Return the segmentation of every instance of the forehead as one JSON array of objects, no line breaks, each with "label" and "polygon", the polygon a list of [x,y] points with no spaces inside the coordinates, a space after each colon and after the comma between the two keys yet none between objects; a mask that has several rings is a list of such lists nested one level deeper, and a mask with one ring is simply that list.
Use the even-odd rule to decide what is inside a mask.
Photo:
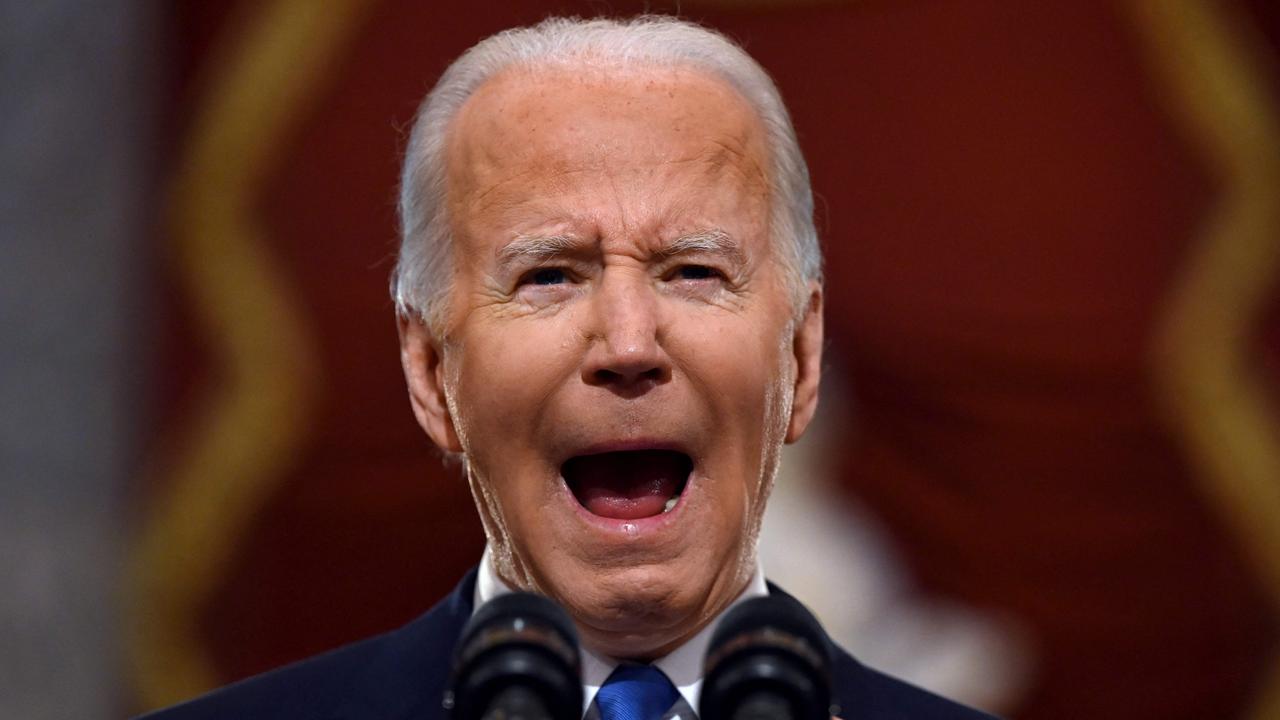
[{"label": "forehead", "polygon": [[455,199],[498,191],[514,183],[528,190],[572,173],[604,172],[614,176],[692,164],[696,171],[711,175],[735,174],[744,185],[767,187],[766,148],[763,125],[754,110],[732,86],[708,72],[692,67],[556,65],[507,69],[480,86],[459,112],[449,137],[447,156],[451,194]]}]

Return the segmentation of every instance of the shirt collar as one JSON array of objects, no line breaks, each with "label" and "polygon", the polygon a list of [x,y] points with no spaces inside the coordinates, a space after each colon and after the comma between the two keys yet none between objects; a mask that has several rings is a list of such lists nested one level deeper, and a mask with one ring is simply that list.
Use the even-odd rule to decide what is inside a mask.
[{"label": "shirt collar", "polygon": [[[692,708],[697,711],[702,682],[702,666],[706,650],[719,618],[730,608],[746,599],[767,595],[768,591],[758,558],[755,571],[747,586],[737,598],[690,639],[667,655],[654,661],[653,665],[664,673]],[[601,686],[620,662],[616,659],[600,655],[583,646],[581,661],[582,682],[584,689],[584,714]],[[490,549],[486,546],[480,565],[475,588],[474,605],[477,609],[487,601],[513,591],[497,574],[493,566]]]}]

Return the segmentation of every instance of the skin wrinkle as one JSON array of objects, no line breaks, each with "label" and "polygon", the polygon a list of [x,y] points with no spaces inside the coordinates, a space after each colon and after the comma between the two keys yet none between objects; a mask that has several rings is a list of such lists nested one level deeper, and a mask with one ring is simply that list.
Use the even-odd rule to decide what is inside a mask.
[{"label": "skin wrinkle", "polygon": [[[804,237],[796,240],[799,246],[793,248],[790,240],[783,240],[777,251],[788,267],[788,280],[797,317],[804,312],[810,281],[820,282],[820,268],[810,222],[791,217],[795,211],[809,212],[811,202],[803,162],[794,146],[794,136],[779,99],[766,77],[754,70],[708,57],[670,55],[667,49],[656,50],[653,56],[642,41],[632,50],[601,49],[570,43],[548,52],[536,51],[485,64],[497,65],[497,74],[519,74],[527,78],[550,71],[560,71],[562,85],[605,84],[615,77],[638,77],[653,91],[672,99],[670,80],[690,71],[704,73],[722,82],[725,90],[749,98],[767,127],[768,142],[779,153],[767,152],[769,174],[781,173],[766,180],[772,197],[779,204],[771,215],[772,229],[780,232],[796,223]],[[443,297],[448,293],[451,270],[447,259],[430,265],[439,269],[422,283],[412,267],[398,269],[397,307],[402,314],[419,313],[431,323],[431,330],[439,337],[448,309]],[[427,155],[411,152],[405,163],[407,184],[417,186],[428,180],[435,190],[422,189],[442,202],[435,212],[430,240],[448,249],[453,244],[447,237],[448,194],[443,172],[431,172],[428,178],[407,169],[427,163]],[[437,97],[436,110],[445,110],[439,131],[426,133],[433,146],[439,147],[441,160],[446,161],[445,154],[460,108],[448,109],[450,100]],[[549,102],[550,112],[525,112],[522,119],[526,125],[559,119],[571,105]],[[402,218],[421,219],[411,192],[401,195]],[[464,104],[477,86],[441,83]],[[472,71],[472,80],[483,84],[484,71]],[[494,112],[507,113],[510,104],[501,101]],[[546,97],[557,88],[543,88],[538,94]],[[420,223],[405,235],[416,238]]]},{"label": "skin wrinkle", "polygon": [[[694,634],[742,590],[754,569],[757,533],[783,441],[797,439],[813,414],[821,340],[820,289],[813,283],[811,309],[800,324],[770,237],[770,187],[761,169],[767,156],[762,123],[736,91],[714,76],[690,69],[599,73],[547,68],[517,76],[500,74],[476,91],[455,121],[446,156],[455,276],[438,339],[420,321],[401,320],[403,355],[419,420],[437,443],[448,446],[448,427],[467,459],[468,475],[499,575],[514,587],[540,591],[560,601],[579,624],[585,644],[607,655],[638,658],[658,657]],[[638,523],[644,530],[622,533],[621,524],[590,520],[559,477],[563,461],[595,444],[640,439],[679,442],[693,461],[694,472],[673,514]],[[528,272],[535,268],[565,268],[546,282],[528,283]],[[413,372],[413,362],[437,362],[438,373]],[[679,268],[692,263],[715,271],[687,274]]]},{"label": "skin wrinkle", "polygon": [[758,160],[745,150],[746,142],[742,137],[736,145],[717,140],[715,144],[724,152],[713,154],[711,166],[715,171],[727,166],[735,171],[741,171],[733,161],[748,163],[751,171],[742,173],[747,178],[753,180],[758,179],[766,188],[773,188],[768,178],[769,176],[764,167]]},{"label": "skin wrinkle", "polygon": [[[503,179],[470,199],[467,212],[483,212],[491,209],[490,204],[482,201],[492,195],[499,194],[503,188],[535,174],[536,170],[530,170]],[[575,175],[593,172],[593,168],[585,168],[581,169],[565,169],[559,170],[556,179],[562,180]]]},{"label": "skin wrinkle", "polygon": [[[731,141],[716,139],[712,141],[713,148],[701,150],[701,154],[715,153],[717,157],[708,165],[709,172],[716,172],[727,165],[740,173],[742,169],[719,158],[719,152],[727,153],[734,158],[748,160],[751,172],[747,174],[767,189],[772,187],[765,165],[759,159],[764,155],[745,151],[752,133],[746,126],[730,136]],[[621,68],[607,65],[592,72],[570,74],[566,84],[579,85],[590,81],[591,77],[606,79],[612,77],[608,72],[618,73],[624,77],[660,73],[665,81],[691,71],[687,68],[674,67],[670,68]],[[483,122],[485,131],[497,131],[498,121],[509,113],[507,104],[501,104],[496,112],[476,120],[471,119],[473,104],[469,102],[458,115],[453,124],[460,125],[465,122]],[[474,165],[476,169],[504,164],[513,149],[519,154],[523,148],[507,146],[503,152],[493,151],[482,157],[470,157],[463,153],[459,160]],[[580,169],[556,168],[552,176],[588,172],[602,167],[608,169],[611,143],[597,143],[596,165]],[[509,68],[498,73],[485,86],[491,86],[497,81],[517,76],[533,81],[548,70],[529,68]],[[533,172],[529,170],[496,182],[488,181],[489,187],[472,200],[477,203],[505,185],[519,180]],[[529,112],[517,113],[516,120],[526,125],[531,136],[540,134],[542,116]],[[448,140],[448,158],[459,157],[456,132]],[[657,78],[645,82],[647,89],[654,90],[661,83]],[[625,112],[637,112],[634,99],[626,103]],[[569,124],[569,130],[574,134],[580,134],[578,124]],[[449,195],[451,199],[455,196],[454,187],[451,183]],[[681,116],[682,121],[690,115],[686,113]],[[477,97],[485,90],[477,90]],[[669,94],[659,89],[659,94]],[[671,162],[682,161],[674,158]],[[682,130],[678,124],[676,131]],[[474,209],[483,210],[483,206]]]},{"label": "skin wrinkle", "polygon": [[[521,264],[532,266],[577,258],[585,258],[598,253],[599,247],[568,234],[548,235],[525,235],[521,234],[496,252],[498,270],[490,275],[496,288],[505,286],[504,277],[513,274],[513,268],[525,269]],[[723,258],[726,262],[731,280],[744,273],[748,264],[748,259],[728,233],[718,227],[683,234],[668,243],[656,242],[649,254],[666,262],[683,259],[695,262],[701,257]],[[635,258],[642,261],[647,258]]]},{"label": "skin wrinkle", "polygon": [[[548,236],[520,236],[495,252],[498,270],[486,273],[487,282],[480,290],[486,298],[481,304],[499,306],[514,299],[514,290],[510,286],[518,272],[527,269],[520,263],[538,259],[559,267],[578,263],[578,273],[585,265],[599,262],[590,256],[599,252],[599,244],[590,244],[570,235],[559,234]],[[728,281],[725,291],[741,297],[747,290],[746,281],[749,276],[750,260],[722,228],[684,233],[670,243],[654,242],[650,248],[638,248],[630,259],[642,263],[658,258],[664,263],[671,264],[683,259],[696,264],[705,261],[715,265],[717,260],[724,260],[720,268]],[[556,307],[530,309],[517,306],[505,311],[515,314],[556,311]],[[659,266],[658,276],[669,271]],[[589,276],[595,273],[593,269],[585,273]]]}]

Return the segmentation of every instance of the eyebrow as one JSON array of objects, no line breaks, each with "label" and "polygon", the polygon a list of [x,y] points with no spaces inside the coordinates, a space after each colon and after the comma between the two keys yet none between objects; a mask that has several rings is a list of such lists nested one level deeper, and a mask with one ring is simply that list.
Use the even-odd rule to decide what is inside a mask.
[{"label": "eyebrow", "polygon": [[558,256],[581,249],[582,243],[576,238],[564,235],[555,235],[551,236],[519,236],[498,251],[498,257],[499,267],[503,268],[520,261],[529,259],[542,260]]},{"label": "eyebrow", "polygon": [[722,256],[738,268],[746,265],[746,257],[738,245],[728,233],[721,229],[713,228],[681,236],[659,250],[658,254],[662,257],[667,258],[683,254],[704,253]]},{"label": "eyebrow", "polygon": [[[746,258],[740,247],[727,232],[717,227],[683,235],[660,248],[655,254],[663,259],[687,254],[704,253],[722,256],[738,268],[746,265]],[[553,235],[547,236],[532,235],[517,237],[498,251],[499,267],[504,268],[522,261],[547,259],[584,250],[584,242],[579,238],[567,235]]]}]

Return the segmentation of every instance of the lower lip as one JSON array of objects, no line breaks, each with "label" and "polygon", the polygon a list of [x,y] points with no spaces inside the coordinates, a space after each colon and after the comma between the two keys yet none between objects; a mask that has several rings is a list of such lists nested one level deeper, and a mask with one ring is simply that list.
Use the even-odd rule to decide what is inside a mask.
[{"label": "lower lip", "polygon": [[633,538],[659,531],[676,522],[686,503],[686,498],[694,485],[696,477],[696,469],[691,471],[673,507],[668,511],[644,518],[626,519],[605,517],[592,513],[583,506],[569,488],[563,477],[560,478],[560,491],[563,497],[573,508],[580,519],[594,528],[622,538]]}]

